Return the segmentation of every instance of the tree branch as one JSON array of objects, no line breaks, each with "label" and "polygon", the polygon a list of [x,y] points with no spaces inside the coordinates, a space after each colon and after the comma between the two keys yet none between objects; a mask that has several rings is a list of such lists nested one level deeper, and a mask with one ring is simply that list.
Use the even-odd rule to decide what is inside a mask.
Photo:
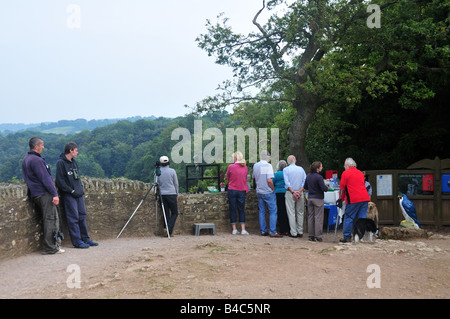
[{"label": "tree branch", "polygon": [[259,30],[262,33],[268,44],[272,49],[272,53],[270,57],[271,64],[274,69],[276,73],[282,76],[282,70],[279,64],[278,63],[277,58],[279,57],[279,53],[277,50],[277,45],[272,41],[270,37],[264,29],[257,21],[257,20],[259,16],[265,8],[266,7],[265,2],[265,0],[263,0],[263,6],[257,13],[254,18],[252,22]]}]

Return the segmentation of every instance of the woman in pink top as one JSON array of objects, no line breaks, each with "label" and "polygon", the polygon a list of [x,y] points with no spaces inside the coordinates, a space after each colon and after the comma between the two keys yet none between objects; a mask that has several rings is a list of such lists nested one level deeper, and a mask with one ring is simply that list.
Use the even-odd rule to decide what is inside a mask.
[{"label": "woman in pink top", "polygon": [[230,211],[230,219],[232,227],[232,235],[239,234],[239,232],[236,228],[236,210],[239,212],[239,220],[241,227],[241,234],[246,235],[250,234],[245,229],[245,198],[248,191],[247,181],[248,169],[244,158],[241,152],[237,152],[233,154],[234,164],[229,165],[226,173],[226,177],[228,182],[228,195]]}]

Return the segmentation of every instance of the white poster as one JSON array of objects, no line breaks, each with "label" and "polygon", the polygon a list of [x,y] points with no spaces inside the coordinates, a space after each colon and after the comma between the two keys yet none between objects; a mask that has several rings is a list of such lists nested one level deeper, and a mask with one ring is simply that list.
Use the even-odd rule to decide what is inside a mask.
[{"label": "white poster", "polygon": [[377,196],[392,196],[393,193],[392,188],[392,174],[387,174],[385,175],[377,175]]}]

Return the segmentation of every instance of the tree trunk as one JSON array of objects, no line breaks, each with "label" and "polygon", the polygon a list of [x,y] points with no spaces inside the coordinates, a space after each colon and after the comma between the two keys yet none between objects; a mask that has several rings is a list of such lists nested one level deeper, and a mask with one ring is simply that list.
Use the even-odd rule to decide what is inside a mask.
[{"label": "tree trunk", "polygon": [[316,99],[311,98],[306,101],[303,99],[300,101],[294,101],[292,106],[296,108],[297,112],[296,116],[291,126],[289,134],[290,144],[290,150],[291,154],[295,156],[297,160],[297,165],[302,166],[305,170],[305,172],[309,172],[309,168],[310,164],[308,157],[305,150],[306,140],[306,135],[307,129],[309,125],[312,121],[315,113],[318,107],[318,103]]}]

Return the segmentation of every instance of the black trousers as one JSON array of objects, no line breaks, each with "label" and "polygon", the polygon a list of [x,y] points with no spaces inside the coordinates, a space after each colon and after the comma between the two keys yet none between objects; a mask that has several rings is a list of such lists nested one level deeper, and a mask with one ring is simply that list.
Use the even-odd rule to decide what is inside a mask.
[{"label": "black trousers", "polygon": [[178,216],[177,195],[161,195],[164,207],[165,215],[167,220],[167,224],[170,236],[172,234],[175,223]]},{"label": "black trousers", "polygon": [[288,219],[285,202],[285,193],[276,193],[277,205],[278,224],[279,228],[279,232],[284,235],[290,232],[289,220]]}]

